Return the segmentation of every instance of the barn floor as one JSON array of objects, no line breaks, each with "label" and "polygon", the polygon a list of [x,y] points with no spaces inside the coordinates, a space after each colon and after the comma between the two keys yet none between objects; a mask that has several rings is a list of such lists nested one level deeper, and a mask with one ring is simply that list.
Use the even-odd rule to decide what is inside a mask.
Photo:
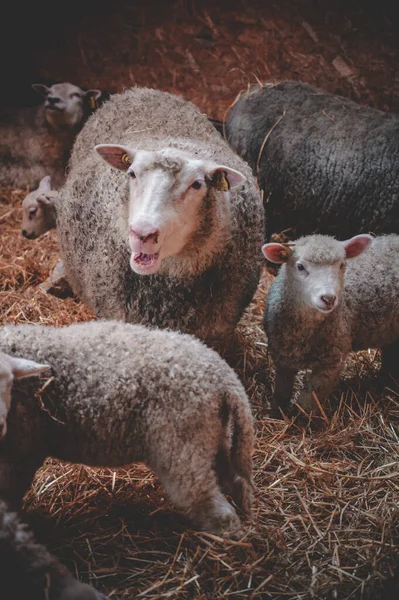
[{"label": "barn floor", "polygon": [[[267,418],[273,378],[261,317],[270,277],[265,271],[258,292],[238,328],[236,366],[250,397],[256,419],[255,480],[257,491],[254,521],[244,539],[236,542],[193,531],[168,502],[158,482],[145,467],[97,470],[50,460],[38,473],[26,500],[27,516],[39,537],[79,577],[117,600],[140,598],[200,599],[237,598],[309,599],[398,598],[394,576],[399,567],[399,382],[379,378],[379,352],[362,353],[352,356],[342,384],[320,422],[275,421]],[[42,82],[67,80],[88,87],[100,87],[113,93],[135,84],[158,88],[183,95],[213,117],[222,119],[239,91],[258,80],[300,79],[383,110],[399,112],[399,75],[397,22],[376,3],[308,1],[201,2],[187,1],[134,3],[120,0],[114,3],[99,3],[96,9],[55,28],[31,50]],[[0,194],[0,322],[37,322],[60,325],[93,318],[88,308],[78,301],[47,295],[40,286],[57,260],[57,239],[54,231],[35,241],[26,240],[20,235],[21,202],[27,190],[2,190]]]}]

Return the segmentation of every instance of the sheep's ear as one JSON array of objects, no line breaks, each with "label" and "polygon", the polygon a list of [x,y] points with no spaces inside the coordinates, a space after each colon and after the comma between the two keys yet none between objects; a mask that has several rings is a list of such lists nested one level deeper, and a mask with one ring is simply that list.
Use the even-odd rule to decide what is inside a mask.
[{"label": "sheep's ear", "polygon": [[369,247],[373,240],[373,237],[367,234],[362,234],[353,237],[343,242],[342,243],[346,252],[346,258],[349,259],[353,258],[359,255],[365,251]]},{"label": "sheep's ear", "polygon": [[287,262],[291,254],[290,248],[282,244],[276,243],[268,243],[262,246],[262,252],[267,260],[273,263],[280,264]]},{"label": "sheep's ear", "polygon": [[230,168],[226,166],[221,165],[214,168],[207,173],[205,178],[208,184],[216,189],[220,191],[229,191],[229,190],[242,185],[246,181],[246,177],[238,171]]},{"label": "sheep's ear", "polygon": [[90,89],[85,92],[86,97],[90,99],[91,98],[92,98],[97,101],[98,100],[99,100],[102,94],[102,91],[98,89]]},{"label": "sheep's ear", "polygon": [[39,189],[43,191],[51,191],[51,178],[50,176],[47,176],[43,177],[39,184],[38,190]]},{"label": "sheep's ear", "polygon": [[41,204],[45,206],[52,207],[54,206],[54,200],[49,196],[48,196],[44,193],[43,193],[36,197],[36,201]]},{"label": "sheep's ear", "polygon": [[135,151],[131,149],[123,146],[108,144],[95,145],[95,149],[101,157],[113,167],[126,172],[134,161]]},{"label": "sheep's ear", "polygon": [[30,360],[10,356],[9,358],[11,369],[15,379],[19,379],[28,377],[39,374],[46,370],[50,369],[50,365],[40,364]]},{"label": "sheep's ear", "polygon": [[50,91],[50,87],[49,89],[46,85],[40,84],[32,84],[32,87],[34,91],[35,91],[46,98],[48,94]]}]

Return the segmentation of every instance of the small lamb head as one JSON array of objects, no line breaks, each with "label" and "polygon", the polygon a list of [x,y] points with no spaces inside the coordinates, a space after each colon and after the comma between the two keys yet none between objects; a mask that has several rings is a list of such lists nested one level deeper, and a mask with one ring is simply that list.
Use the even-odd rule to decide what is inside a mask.
[{"label": "small lamb head", "polygon": [[11,397],[12,383],[14,379],[19,379],[38,374],[50,368],[48,365],[40,364],[30,360],[14,357],[0,352],[0,440],[6,435],[7,427],[6,422],[11,402]]},{"label": "small lamb head", "polygon": [[318,311],[324,315],[329,314],[338,306],[344,285],[344,275],[347,260],[357,257],[368,248],[373,239],[370,235],[362,234],[344,241],[339,241],[330,236],[320,235],[311,235],[300,238],[293,244],[289,245],[274,243],[265,244],[262,248],[263,255],[270,261],[279,264],[285,263],[285,269],[281,275],[285,275],[295,295],[295,301]]},{"label": "small lamb head", "polygon": [[29,239],[35,239],[45,233],[49,230],[56,226],[54,204],[53,199],[55,192],[51,193],[51,177],[45,176],[40,182],[38,188],[27,195],[22,203],[23,214],[22,217],[22,235]]},{"label": "small lamb head", "polygon": [[137,150],[120,145],[98,145],[94,148],[104,160],[119,170],[126,171],[129,181],[128,235],[131,252],[130,266],[135,273],[142,275],[156,273],[160,268],[162,261],[169,257],[175,257],[183,252],[201,226],[205,203],[210,197],[210,188],[227,193],[232,188],[242,185],[246,178],[239,172],[226,166],[212,163],[193,157],[178,149],[168,148],[158,151]]},{"label": "small lamb head", "polygon": [[65,129],[78,130],[82,125],[88,113],[87,108],[87,102],[92,98],[97,101],[103,93],[99,90],[93,89],[86,91],[77,86],[70,83],[65,82],[63,83],[55,84],[50,87],[40,84],[33,84],[32,88],[44,97],[45,101],[45,114],[48,124],[56,130]]}]

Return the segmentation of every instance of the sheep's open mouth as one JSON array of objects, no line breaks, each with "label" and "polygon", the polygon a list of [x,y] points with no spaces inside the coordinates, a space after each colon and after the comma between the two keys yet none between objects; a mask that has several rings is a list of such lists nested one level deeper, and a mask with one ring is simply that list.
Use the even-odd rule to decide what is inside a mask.
[{"label": "sheep's open mouth", "polygon": [[149,268],[153,267],[157,260],[159,255],[159,253],[152,254],[148,254],[140,252],[141,253],[134,254],[133,256],[133,260],[136,265],[142,268]]}]

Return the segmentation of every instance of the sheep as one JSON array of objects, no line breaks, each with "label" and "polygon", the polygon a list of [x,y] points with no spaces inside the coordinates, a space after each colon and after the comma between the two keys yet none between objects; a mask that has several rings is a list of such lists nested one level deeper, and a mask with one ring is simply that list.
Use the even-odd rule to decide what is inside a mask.
[{"label": "sheep", "polygon": [[22,219],[22,235],[28,239],[35,239],[56,226],[56,222],[54,204],[54,198],[57,192],[51,189],[51,177],[48,175],[42,178],[37,189],[32,191],[27,194],[22,203],[23,214]]},{"label": "sheep", "polygon": [[[66,568],[41,545],[36,542],[32,533],[20,520],[16,513],[10,511],[10,507],[4,500],[0,498],[0,563],[2,598],[9,598],[7,590],[12,590],[11,598],[28,598],[32,600],[43,600],[47,598],[51,600],[107,600],[103,594],[97,592],[90,586],[77,582]],[[13,381],[39,374],[49,369],[48,365],[40,364],[21,358],[8,355],[0,352],[0,439],[6,435],[6,417],[10,408],[11,398],[11,389]],[[3,458],[2,471],[3,478],[6,466]]]},{"label": "sheep", "polygon": [[259,190],[248,166],[233,152],[204,115],[188,101],[166,92],[137,87],[114,95],[89,119],[76,140],[71,157],[69,174],[60,194],[62,201],[56,201],[57,225],[61,254],[68,279],[76,295],[90,305],[97,316],[173,329],[193,334],[212,345],[227,344],[241,315],[252,298],[260,277],[263,224],[263,208]]},{"label": "sheep", "polygon": [[333,235],[342,240],[360,233],[399,233],[399,116],[357,104],[349,99],[327,93],[306,83],[293,81],[287,81],[274,85],[254,86],[240,96],[229,112],[226,124],[226,137],[232,148],[250,164],[264,193],[264,205],[267,218],[265,241],[270,241],[273,233],[295,229],[290,234],[291,238],[316,233]]},{"label": "sheep", "polygon": [[65,171],[75,137],[90,114],[108,96],[99,90],[94,89],[86,91],[70,83],[60,83],[49,87],[39,84],[33,84],[33,88],[44,97],[44,102],[36,106],[20,108],[8,108],[1,111],[0,118],[0,187],[28,188],[33,189],[45,175],[50,174],[56,187],[61,185],[65,178]]},{"label": "sheep", "polygon": [[338,384],[348,352],[371,348],[382,348],[382,368],[395,374],[399,361],[399,236],[394,234],[380,236],[373,239],[370,235],[361,234],[342,242],[330,236],[316,234],[299,238],[292,247],[283,244],[269,243],[263,246],[262,251],[269,261],[282,265],[268,292],[264,320],[269,349],[276,368],[273,412],[278,414],[280,406],[284,411],[289,407],[296,373],[303,369],[311,369],[311,376],[301,393],[298,402],[308,410],[317,409],[313,404],[313,392],[321,405]]},{"label": "sheep", "polygon": [[116,467],[139,461],[153,469],[163,484],[171,500],[198,528],[221,535],[239,536],[242,531],[239,517],[222,492],[229,494],[246,515],[250,514],[253,493],[252,474],[253,423],[248,398],[236,374],[217,353],[190,335],[115,321],[99,320],[62,327],[31,325],[5,325],[0,328],[0,349],[9,354],[22,356],[51,365],[51,376],[46,383],[29,380],[14,383],[7,421],[8,432],[0,445],[0,496],[17,506],[29,486],[36,471],[47,456],[91,466]]}]

